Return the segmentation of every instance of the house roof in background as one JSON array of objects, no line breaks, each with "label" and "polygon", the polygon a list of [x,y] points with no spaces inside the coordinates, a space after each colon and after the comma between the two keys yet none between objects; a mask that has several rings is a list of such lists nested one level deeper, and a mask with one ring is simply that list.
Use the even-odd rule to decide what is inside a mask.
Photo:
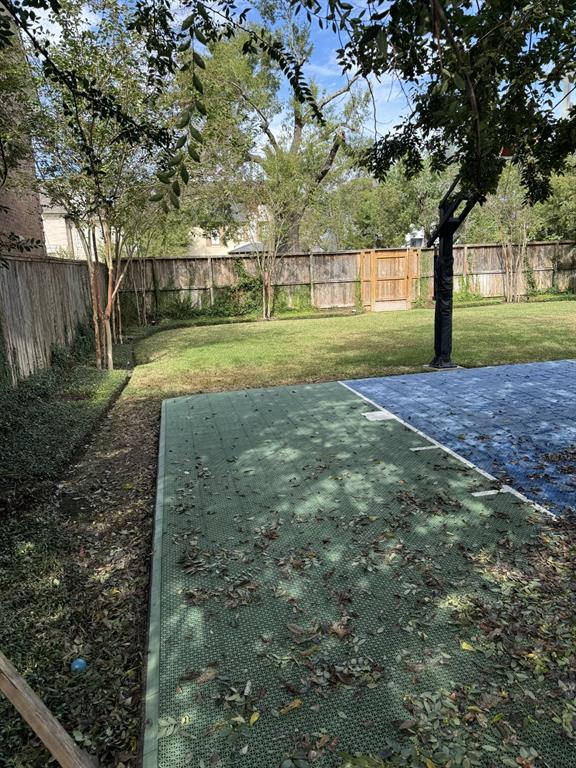
[{"label": "house roof in background", "polygon": [[[234,255],[246,253],[261,253],[264,249],[264,245],[259,242],[254,243],[249,243],[241,244],[232,249],[227,253],[230,255]],[[309,253],[325,253],[324,249],[318,246],[315,246],[310,249],[305,251],[299,252],[304,254]]]},{"label": "house roof in background", "polygon": [[229,254],[252,253],[259,253],[263,252],[264,248],[263,244],[259,242],[253,243],[247,243],[241,244],[232,249],[228,252]]}]

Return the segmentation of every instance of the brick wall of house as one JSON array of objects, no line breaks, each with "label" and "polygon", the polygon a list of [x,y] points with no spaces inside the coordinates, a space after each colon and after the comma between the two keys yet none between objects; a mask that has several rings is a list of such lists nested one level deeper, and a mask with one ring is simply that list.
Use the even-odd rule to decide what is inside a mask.
[{"label": "brick wall of house", "polygon": [[42,221],[40,199],[39,194],[35,188],[34,163],[30,160],[21,163],[16,169],[10,168],[6,184],[0,188],[0,233],[5,235],[12,232],[23,238],[41,241],[41,245],[32,251],[31,255],[46,256]]}]

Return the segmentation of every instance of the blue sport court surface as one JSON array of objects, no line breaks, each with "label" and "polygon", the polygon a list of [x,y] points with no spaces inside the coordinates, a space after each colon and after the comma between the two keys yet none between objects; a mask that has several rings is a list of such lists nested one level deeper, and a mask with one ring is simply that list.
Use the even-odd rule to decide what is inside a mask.
[{"label": "blue sport court surface", "polygon": [[374,378],[344,382],[349,388],[450,448],[482,469],[514,487],[555,514],[576,513],[576,360],[559,361],[434,372],[422,374]]}]

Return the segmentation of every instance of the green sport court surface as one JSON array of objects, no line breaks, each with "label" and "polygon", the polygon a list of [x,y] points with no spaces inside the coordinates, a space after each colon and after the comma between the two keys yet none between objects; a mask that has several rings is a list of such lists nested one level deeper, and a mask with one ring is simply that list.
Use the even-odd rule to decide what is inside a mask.
[{"label": "green sport court surface", "polygon": [[[477,470],[337,383],[199,395],[168,400],[163,403],[151,601],[144,754],[144,768],[243,766],[250,768],[337,766],[343,752],[379,755],[391,764],[421,766],[452,765],[516,765],[520,754],[529,766],[531,746],[544,758],[538,765],[568,768],[576,766],[575,750],[549,716],[533,718],[533,685],[513,670],[495,674],[480,647],[476,624],[453,620],[456,611],[474,602],[476,594],[488,600],[499,570],[537,539],[542,514]],[[438,744],[449,744],[449,757]]]}]

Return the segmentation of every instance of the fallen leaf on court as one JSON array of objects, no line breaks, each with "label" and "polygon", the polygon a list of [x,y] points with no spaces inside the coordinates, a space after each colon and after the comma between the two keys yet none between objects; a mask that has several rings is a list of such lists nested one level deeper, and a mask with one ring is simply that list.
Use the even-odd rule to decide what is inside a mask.
[{"label": "fallen leaf on court", "polygon": [[465,641],[462,641],[460,645],[461,649],[467,651],[474,651],[476,650],[474,646],[469,643]]},{"label": "fallen leaf on court", "polygon": [[215,679],[218,673],[217,667],[207,667],[202,670],[194,680],[198,684],[204,684],[209,682]]},{"label": "fallen leaf on court", "polygon": [[160,718],[158,722],[158,739],[168,737],[172,735],[177,731],[179,727],[177,722],[174,718],[170,717]]},{"label": "fallen leaf on court", "polygon": [[260,717],[260,713],[258,711],[254,711],[256,712],[253,712],[249,720],[249,725],[252,726],[255,724]]},{"label": "fallen leaf on court", "polygon": [[349,616],[344,616],[340,621],[332,623],[330,626],[330,633],[336,636],[340,639],[342,639],[351,634],[352,631],[348,624],[349,620]]},{"label": "fallen leaf on court", "polygon": [[297,698],[290,702],[284,707],[279,710],[280,715],[285,715],[297,709],[302,706],[303,702],[301,699]]}]

